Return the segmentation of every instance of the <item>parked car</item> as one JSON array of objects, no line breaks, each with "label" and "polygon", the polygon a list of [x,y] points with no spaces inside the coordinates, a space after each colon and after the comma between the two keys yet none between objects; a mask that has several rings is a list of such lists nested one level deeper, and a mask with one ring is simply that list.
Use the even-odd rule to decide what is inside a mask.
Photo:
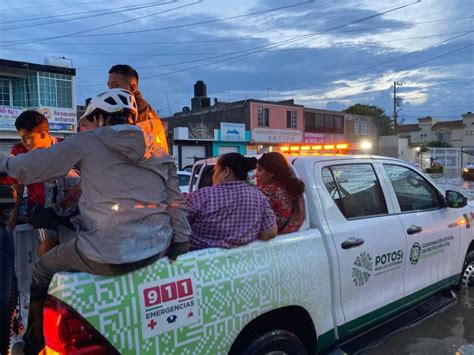
[{"label": "parked car", "polygon": [[463,179],[467,180],[468,179],[474,179],[474,163],[469,163],[471,164],[467,164],[463,169],[462,175]]},{"label": "parked car", "polygon": [[[127,275],[111,277],[99,276],[83,273],[57,273],[51,282],[44,315],[46,351],[59,353],[95,351],[110,354],[256,354],[266,353],[314,354],[375,327],[417,303],[441,291],[458,285],[461,279],[467,285],[474,279],[474,236],[473,227],[474,205],[458,192],[441,190],[428,176],[403,161],[385,157],[326,155],[296,155],[292,149],[292,155],[287,158],[295,172],[305,183],[305,222],[299,231],[279,236],[268,242],[256,241],[248,245],[233,249],[212,248],[189,252],[172,264],[165,258]],[[216,158],[196,162],[193,168],[190,191],[209,185]]]},{"label": "parked car", "polygon": [[187,194],[189,191],[189,184],[191,176],[191,172],[185,171],[179,171],[177,172],[178,176],[179,186],[181,191],[183,194]]}]

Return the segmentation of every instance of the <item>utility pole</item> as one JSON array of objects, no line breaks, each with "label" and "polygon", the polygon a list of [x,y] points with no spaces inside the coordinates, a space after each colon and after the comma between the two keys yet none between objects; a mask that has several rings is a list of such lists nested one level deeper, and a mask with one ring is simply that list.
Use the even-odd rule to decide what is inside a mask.
[{"label": "utility pole", "polygon": [[170,104],[168,96],[166,89],[165,91],[166,97],[169,111],[169,115],[171,118],[172,114]]},{"label": "utility pole", "polygon": [[271,88],[266,88],[266,95],[267,93],[266,97],[267,95],[266,99],[268,102],[269,98],[269,90],[271,90]]},{"label": "utility pole", "polygon": [[398,112],[401,110],[396,108],[400,106],[399,98],[397,98],[397,86],[402,86],[402,82],[400,82],[394,81],[393,90],[393,111],[394,129],[396,134],[398,131],[398,120],[397,122],[398,116]]}]

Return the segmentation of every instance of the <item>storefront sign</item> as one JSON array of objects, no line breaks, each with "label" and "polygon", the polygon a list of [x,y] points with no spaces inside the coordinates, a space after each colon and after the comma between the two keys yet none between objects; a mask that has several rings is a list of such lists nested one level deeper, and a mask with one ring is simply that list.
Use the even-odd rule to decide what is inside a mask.
[{"label": "storefront sign", "polygon": [[221,135],[221,141],[244,142],[245,140],[245,124],[233,123],[222,122],[220,123]]},{"label": "storefront sign", "polygon": [[308,132],[304,133],[304,142],[307,143],[323,143],[325,138],[323,133],[306,133]]},{"label": "storefront sign", "polygon": [[298,130],[271,129],[261,128],[254,128],[252,132],[252,141],[262,143],[293,143],[302,142],[303,138],[303,133]]},{"label": "storefront sign", "polygon": [[15,121],[18,116],[23,112],[23,108],[22,107],[0,106],[0,130],[11,130],[16,131],[15,125]]},{"label": "storefront sign", "polygon": [[[43,114],[49,121],[50,131],[55,132],[62,132],[75,133],[76,131],[77,114],[75,109],[65,108],[42,107],[37,109],[37,111]],[[0,130],[6,130],[15,131],[15,119],[27,108],[20,107],[0,106]]]}]

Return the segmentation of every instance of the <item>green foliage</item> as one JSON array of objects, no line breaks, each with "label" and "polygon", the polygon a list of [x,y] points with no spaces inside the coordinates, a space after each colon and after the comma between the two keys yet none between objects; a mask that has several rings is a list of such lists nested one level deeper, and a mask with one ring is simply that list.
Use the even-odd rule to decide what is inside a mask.
[{"label": "green foliage", "polygon": [[374,117],[374,123],[377,129],[378,135],[394,135],[395,133],[393,120],[386,114],[384,110],[376,106],[363,105],[358,103],[347,108],[344,112],[354,114],[356,114]]},{"label": "green foliage", "polygon": [[427,148],[428,147],[444,148],[448,148],[453,146],[450,143],[438,141],[430,141],[425,144]]},{"label": "green foliage", "polygon": [[443,166],[432,166],[434,167],[430,167],[425,169],[426,173],[443,173]]}]

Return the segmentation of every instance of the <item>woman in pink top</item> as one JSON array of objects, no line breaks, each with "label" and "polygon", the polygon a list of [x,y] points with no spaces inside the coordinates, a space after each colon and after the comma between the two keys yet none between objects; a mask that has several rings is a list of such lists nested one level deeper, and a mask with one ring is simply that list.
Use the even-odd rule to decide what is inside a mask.
[{"label": "woman in pink top", "polygon": [[304,204],[303,195],[305,187],[304,183],[299,179],[295,177],[285,157],[277,152],[264,153],[257,162],[257,166],[255,174],[258,189],[266,195],[277,218],[278,234],[290,233],[298,230],[302,225],[304,218]]},{"label": "woman in pink top", "polygon": [[199,249],[212,247],[231,248],[250,243],[256,239],[269,240],[276,236],[277,230],[275,215],[266,197],[259,191],[247,183],[247,175],[249,171],[255,169],[256,163],[256,158],[247,158],[237,153],[229,153],[220,156],[214,170],[212,187],[204,187],[190,194],[187,200],[187,207],[189,211],[188,219],[192,229],[192,234],[190,239],[191,249]]}]

